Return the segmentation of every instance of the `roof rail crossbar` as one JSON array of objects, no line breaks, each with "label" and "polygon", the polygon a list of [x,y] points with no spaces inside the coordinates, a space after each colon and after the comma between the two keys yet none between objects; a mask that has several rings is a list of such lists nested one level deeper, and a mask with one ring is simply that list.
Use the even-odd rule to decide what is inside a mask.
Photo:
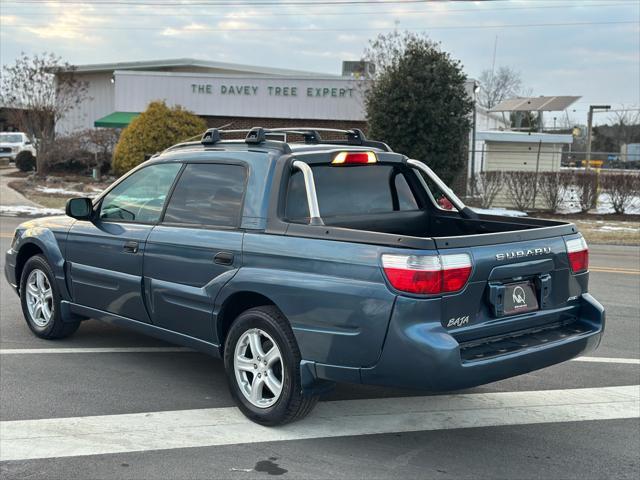
[{"label": "roof rail crossbar", "polygon": [[356,128],[353,129],[347,133],[347,139],[349,144],[356,145],[363,145],[366,140],[367,140],[364,134],[360,129],[355,129]]},{"label": "roof rail crossbar", "polygon": [[[221,141],[222,135],[231,134],[246,134],[245,141],[248,144],[259,144],[271,139],[268,138],[268,134],[272,133],[291,134],[302,136],[306,144],[323,144],[346,145],[362,146],[380,149],[384,151],[391,152],[389,146],[382,142],[367,139],[362,130],[355,128],[350,130],[330,128],[302,127],[272,128],[255,127],[250,129],[239,129],[225,130],[212,128],[207,130],[202,137],[200,142],[204,145],[213,145]],[[337,133],[345,136],[347,140],[339,140],[323,139],[319,132]]]},{"label": "roof rail crossbar", "polygon": [[245,141],[248,144],[258,144],[264,142],[266,139],[266,134],[268,131],[261,127],[255,127],[250,129],[246,136]]},{"label": "roof rail crossbar", "polygon": [[318,144],[322,142],[322,138],[318,131],[314,130],[309,130],[311,131],[306,131],[301,133],[302,136],[304,140],[305,144]]},{"label": "roof rail crossbar", "polygon": [[204,145],[211,145],[215,144],[221,140],[220,131],[215,128],[211,128],[204,133],[201,138],[201,143]]}]

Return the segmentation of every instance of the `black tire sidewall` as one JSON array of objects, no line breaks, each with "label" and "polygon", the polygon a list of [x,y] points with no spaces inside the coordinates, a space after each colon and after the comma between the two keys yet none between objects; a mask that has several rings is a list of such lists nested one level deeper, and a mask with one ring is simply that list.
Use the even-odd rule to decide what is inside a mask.
[{"label": "black tire sidewall", "polygon": [[[282,422],[288,416],[294,397],[301,395],[299,372],[300,355],[296,344],[291,342],[276,319],[268,312],[258,307],[242,313],[234,322],[229,332],[225,343],[224,358],[225,369],[231,393],[239,407],[246,416],[257,423],[265,425],[275,425]],[[269,334],[276,343],[281,353],[284,376],[283,387],[280,397],[274,405],[266,408],[257,408],[246,399],[237,383],[234,368],[234,355],[237,342],[243,333],[254,328],[258,328]]]},{"label": "black tire sidewall", "polygon": [[[42,338],[49,338],[52,334],[54,330],[62,321],[60,310],[60,296],[53,272],[44,256],[37,255],[30,258],[26,263],[22,271],[20,282],[20,297],[23,314],[27,324],[33,333]],[[52,290],[53,300],[53,314],[51,319],[47,325],[43,327],[39,326],[32,321],[28,310],[26,296],[26,284],[30,273],[36,269],[42,270],[46,276]]]}]

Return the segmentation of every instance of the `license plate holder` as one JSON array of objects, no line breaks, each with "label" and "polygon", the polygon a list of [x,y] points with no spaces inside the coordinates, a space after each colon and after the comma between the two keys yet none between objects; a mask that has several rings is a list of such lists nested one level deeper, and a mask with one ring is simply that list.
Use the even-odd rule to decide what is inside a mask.
[{"label": "license plate holder", "polygon": [[539,310],[539,304],[535,285],[530,281],[523,281],[504,285],[503,315],[514,315]]},{"label": "license plate holder", "polygon": [[487,300],[490,308],[495,317],[501,317],[520,314],[533,311],[540,309],[540,301],[536,284],[540,283],[540,289],[543,293],[543,301],[550,293],[550,289],[549,280],[544,276],[535,282],[533,279],[509,283],[495,282],[489,284]]}]

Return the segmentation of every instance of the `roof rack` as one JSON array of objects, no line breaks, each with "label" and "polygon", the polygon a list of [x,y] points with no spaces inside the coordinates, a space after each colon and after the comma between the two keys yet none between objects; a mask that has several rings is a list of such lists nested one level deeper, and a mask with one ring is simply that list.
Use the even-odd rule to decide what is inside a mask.
[{"label": "roof rack", "polygon": [[[388,145],[382,142],[367,139],[365,135],[361,130],[356,128],[348,130],[327,128],[307,127],[271,128],[254,127],[249,129],[224,130],[213,128],[207,130],[203,135],[200,142],[202,145],[209,146],[214,145],[222,140],[222,135],[245,133],[246,135],[244,141],[248,144],[259,144],[268,140],[278,141],[270,137],[282,134],[295,134],[303,137],[305,144],[328,144],[362,146],[376,148],[389,152],[393,151]],[[346,136],[345,140],[326,140],[321,137],[320,132],[337,133]]]}]

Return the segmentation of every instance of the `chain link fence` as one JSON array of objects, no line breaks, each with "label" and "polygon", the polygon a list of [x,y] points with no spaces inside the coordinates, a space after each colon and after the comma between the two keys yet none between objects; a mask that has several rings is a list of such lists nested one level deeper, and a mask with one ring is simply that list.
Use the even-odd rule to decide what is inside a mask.
[{"label": "chain link fence", "polygon": [[627,213],[640,214],[640,161],[620,160],[620,154],[614,159],[610,154],[607,161],[591,156],[592,160],[588,166],[584,152],[561,152],[558,148],[555,152],[550,151],[544,152],[502,151],[499,162],[487,157],[487,151],[475,152],[479,161],[476,173],[468,175],[466,190],[466,202],[470,205],[482,208],[506,208],[524,211],[545,211],[555,213],[577,213],[595,210],[599,213]]}]

